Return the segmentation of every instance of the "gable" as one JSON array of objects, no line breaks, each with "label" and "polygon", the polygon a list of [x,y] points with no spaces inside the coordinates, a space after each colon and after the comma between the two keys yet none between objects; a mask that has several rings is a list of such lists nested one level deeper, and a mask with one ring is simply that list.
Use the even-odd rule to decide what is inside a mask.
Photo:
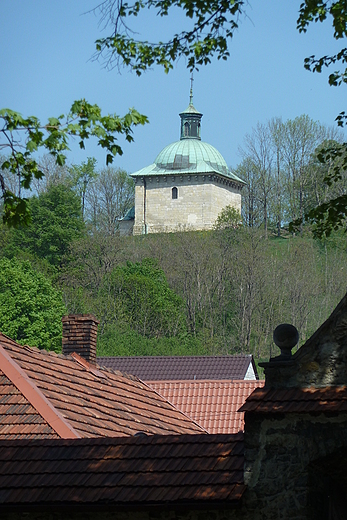
[{"label": "gable", "polygon": [[0,441],[7,439],[23,438],[27,439],[36,438],[59,438],[58,435],[48,423],[22,394],[7,376],[0,370]]}]

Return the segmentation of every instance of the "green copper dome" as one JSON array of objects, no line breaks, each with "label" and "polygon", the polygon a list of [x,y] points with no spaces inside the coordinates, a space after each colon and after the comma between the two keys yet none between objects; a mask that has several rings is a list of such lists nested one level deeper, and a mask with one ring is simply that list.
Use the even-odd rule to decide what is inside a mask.
[{"label": "green copper dome", "polygon": [[201,173],[213,170],[224,175],[228,173],[228,168],[224,159],[217,149],[205,142],[193,138],[189,139],[186,138],[173,143],[165,147],[158,155],[154,162],[159,169],[172,170],[172,171],[179,170],[192,171]]},{"label": "green copper dome", "polygon": [[187,109],[179,114],[181,119],[181,125],[180,140],[165,147],[157,156],[154,163],[132,174],[133,177],[146,176],[196,174],[218,174],[243,184],[244,182],[230,171],[223,157],[216,148],[205,142],[201,141],[200,135],[202,114],[196,110],[192,102],[193,95],[191,87],[190,96],[190,102]]}]

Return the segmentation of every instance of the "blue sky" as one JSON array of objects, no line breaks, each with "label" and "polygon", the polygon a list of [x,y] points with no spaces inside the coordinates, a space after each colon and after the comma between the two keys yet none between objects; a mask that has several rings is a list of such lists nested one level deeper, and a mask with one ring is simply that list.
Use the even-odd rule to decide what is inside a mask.
[{"label": "blue sky", "polygon": [[[152,163],[163,147],[179,138],[179,112],[187,107],[189,100],[189,73],[182,58],[168,75],[158,68],[149,71],[139,78],[125,69],[108,71],[99,62],[91,60],[95,48],[94,41],[103,34],[98,16],[87,12],[98,4],[98,0],[2,0],[0,24],[0,108],[11,108],[26,116],[35,115],[44,121],[51,116],[57,116],[67,111],[75,99],[86,98],[89,102],[98,104],[107,113],[125,114],[130,106],[149,116],[150,124],[134,130],[135,143],[124,145],[124,155],[115,159],[115,165],[132,172]],[[327,125],[334,125],[335,116],[344,109],[345,93],[344,87],[334,88],[327,85],[327,74],[313,74],[303,69],[304,57],[314,54],[320,57],[343,47],[333,40],[329,22],[312,25],[306,34],[299,34],[295,27],[300,1],[272,0],[257,0],[249,5],[230,46],[230,59],[226,62],[215,61],[194,75],[194,106],[204,114],[202,121],[202,139],[213,145],[221,152],[229,166],[234,167],[240,162],[238,147],[242,145],[244,136],[259,122],[264,123],[273,117],[280,116],[285,120],[304,114]],[[176,12],[165,21],[153,19],[146,13],[137,22],[136,30],[145,37],[153,40],[177,31],[186,21]],[[72,163],[78,163],[93,155],[97,158],[99,168],[105,165],[105,153],[91,142],[83,153],[74,145],[67,159]]]}]

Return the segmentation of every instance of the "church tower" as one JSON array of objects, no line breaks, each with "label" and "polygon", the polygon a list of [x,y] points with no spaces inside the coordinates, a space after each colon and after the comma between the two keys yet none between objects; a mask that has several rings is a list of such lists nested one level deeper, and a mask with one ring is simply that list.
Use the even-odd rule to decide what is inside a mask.
[{"label": "church tower", "polygon": [[201,120],[203,115],[193,106],[192,78],[188,108],[179,114],[181,120],[180,131],[180,140],[165,147],[157,156],[154,163],[132,174],[135,181],[135,214],[133,234],[142,234],[191,230],[199,230],[212,229],[215,222],[222,209],[229,205],[241,212],[241,190],[245,183],[233,173],[229,169],[224,159],[217,149],[201,140]]}]

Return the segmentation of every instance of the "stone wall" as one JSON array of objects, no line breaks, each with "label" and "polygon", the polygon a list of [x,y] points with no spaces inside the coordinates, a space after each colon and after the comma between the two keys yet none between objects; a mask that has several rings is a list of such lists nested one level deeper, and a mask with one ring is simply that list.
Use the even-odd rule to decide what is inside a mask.
[{"label": "stone wall", "polygon": [[[245,413],[245,482],[248,488],[243,498],[244,506],[244,518],[251,518],[255,520],[321,520],[329,518],[328,513],[330,489],[328,483],[332,482],[335,489],[339,484],[333,477],[345,470],[345,461],[342,455],[347,447],[347,413],[339,414],[277,414],[267,415],[256,413]],[[335,467],[330,468],[330,473],[319,463],[326,457],[332,460],[338,454]],[[322,475],[317,475],[317,469],[322,466]]]},{"label": "stone wall", "polygon": [[[156,176],[136,180],[135,193],[135,215],[134,234],[169,232],[183,230],[198,230],[211,229],[222,209],[229,204],[241,212],[241,192],[239,187],[235,182],[223,178],[217,175],[185,175],[178,176]],[[178,195],[177,199],[172,198],[172,187],[177,187]]]},{"label": "stone wall", "polygon": [[119,234],[121,236],[130,236],[133,234],[134,220],[132,219],[128,219],[130,220],[120,220],[119,223],[118,229],[116,233],[117,234]]}]

